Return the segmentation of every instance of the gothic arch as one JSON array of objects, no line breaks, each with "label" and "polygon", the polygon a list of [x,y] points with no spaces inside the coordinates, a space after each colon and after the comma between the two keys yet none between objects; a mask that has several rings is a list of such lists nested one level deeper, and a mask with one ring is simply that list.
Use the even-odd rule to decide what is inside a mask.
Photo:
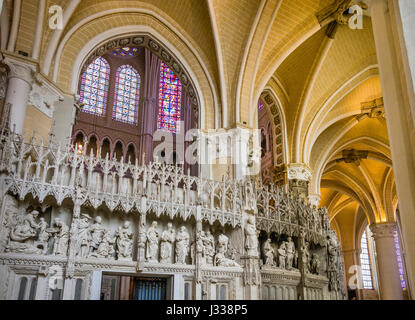
[{"label": "gothic arch", "polygon": [[[150,47],[161,59],[172,66],[173,70],[180,73],[181,80],[188,84],[188,88],[198,105],[199,115],[199,126],[202,128],[214,128],[220,125],[220,113],[218,109],[217,97],[213,82],[203,62],[193,49],[181,44],[183,38],[169,31],[166,35],[166,27],[162,25],[158,21],[151,26],[147,25],[141,25],[143,20],[142,14],[136,14],[132,15],[137,22],[137,25],[130,25],[118,26],[111,28],[99,33],[92,31],[96,36],[86,39],[82,35],[86,30],[93,27],[86,25],[81,26],[77,29],[69,36],[64,39],[67,42],[62,42],[57,52],[53,75],[58,84],[72,92],[76,92],[79,76],[86,61],[98,51],[101,50],[103,45],[113,43],[113,41],[119,41],[125,38],[132,38],[146,37],[153,41],[153,47]],[[73,51],[80,52],[75,57],[69,52]],[[75,45],[79,47],[79,43],[81,43],[81,48],[74,49]],[[97,23],[95,19],[92,23]],[[142,44],[149,44],[148,40],[147,42]],[[177,41],[176,46],[173,41]],[[118,18],[114,16],[112,19]]]}]

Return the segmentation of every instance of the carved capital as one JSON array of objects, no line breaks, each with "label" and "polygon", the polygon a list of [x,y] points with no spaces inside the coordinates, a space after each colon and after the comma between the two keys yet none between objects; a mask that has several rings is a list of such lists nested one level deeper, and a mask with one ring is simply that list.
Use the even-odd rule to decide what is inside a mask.
[{"label": "carved capital", "polygon": [[378,224],[374,224],[370,225],[370,230],[371,230],[373,234],[373,238],[376,240],[382,238],[393,238],[397,227],[396,223],[382,223]]},{"label": "carved capital", "polygon": [[30,85],[32,85],[34,77],[35,68],[31,65],[19,60],[11,58],[12,57],[6,57],[3,62],[9,67],[9,71],[8,76],[9,79],[13,78],[17,78],[22,80],[26,82]]},{"label": "carved capital", "polygon": [[309,203],[313,206],[318,207],[321,199],[321,196],[318,194],[310,194],[308,197]]},{"label": "carved capital", "polygon": [[293,163],[295,164],[289,164],[288,167],[288,172],[287,172],[289,180],[293,180],[310,181],[312,177],[312,174],[310,169],[307,165],[303,164],[297,164]]}]

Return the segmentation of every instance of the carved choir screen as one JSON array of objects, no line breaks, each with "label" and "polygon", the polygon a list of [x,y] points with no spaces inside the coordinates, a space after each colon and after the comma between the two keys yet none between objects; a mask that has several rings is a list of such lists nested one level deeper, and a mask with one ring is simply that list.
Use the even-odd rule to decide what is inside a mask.
[{"label": "carved choir screen", "polygon": [[118,68],[116,76],[115,98],[114,100],[113,117],[115,120],[124,122],[132,124],[137,124],[137,118],[138,108],[140,89],[140,77],[138,73],[132,66],[128,65],[124,65]]},{"label": "carved choir screen", "polygon": [[158,129],[166,130],[175,133],[180,131],[179,124],[180,119],[181,115],[181,90],[182,92],[181,84],[179,79],[167,65],[163,62],[161,62],[160,71],[159,100],[158,125]]},{"label": "carved choir screen", "polygon": [[[50,141],[48,145],[38,145],[16,134],[0,135],[0,169],[6,203],[2,214],[1,223],[4,228],[0,235],[0,258],[10,259],[17,255],[29,263],[34,256],[38,264],[58,261],[65,269],[65,276],[71,278],[84,266],[116,272],[120,270],[158,272],[181,272],[194,277],[199,284],[216,275],[228,280],[226,295],[234,298],[238,295],[231,280],[242,277],[244,285],[261,285],[261,279],[273,286],[285,285],[290,292],[287,296],[297,293],[308,299],[320,298],[325,285],[334,297],[340,299],[344,298],[343,273],[339,242],[330,228],[327,210],[315,208],[285,189],[248,179],[241,181],[227,179],[216,181],[191,176],[184,173],[182,167],[155,162],[144,165],[126,163],[77,150],[71,145],[60,145]],[[309,286],[305,279],[313,283],[307,290],[299,291],[302,286]],[[50,297],[61,295],[58,291],[50,291]]]},{"label": "carved choir screen", "polygon": [[101,116],[105,115],[109,78],[109,74],[110,72],[108,63],[103,57],[98,57],[90,64],[82,75],[80,93],[80,102],[84,105],[81,111]]}]

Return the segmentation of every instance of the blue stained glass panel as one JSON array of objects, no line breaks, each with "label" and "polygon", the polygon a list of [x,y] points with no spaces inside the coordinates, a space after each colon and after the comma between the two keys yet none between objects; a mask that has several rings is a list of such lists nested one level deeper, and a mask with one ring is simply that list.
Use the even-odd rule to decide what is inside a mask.
[{"label": "blue stained glass panel", "polygon": [[109,77],[109,66],[106,60],[101,57],[98,57],[88,66],[82,77],[80,95],[80,102],[84,104],[82,111],[85,112],[101,116],[105,114],[107,96]]},{"label": "blue stained glass panel", "polygon": [[136,56],[138,52],[138,48],[134,47],[125,47],[123,48],[119,48],[115,49],[112,53],[114,56],[123,57],[131,57]]},{"label": "blue stained glass panel", "polygon": [[403,291],[407,290],[406,289],[406,284],[403,266],[403,262],[402,257],[399,240],[398,232],[396,230],[394,233],[394,237],[396,250],[398,265],[398,267],[400,275],[401,286]]},{"label": "blue stained glass panel", "polygon": [[164,62],[161,62],[160,73],[159,100],[158,125],[158,129],[163,130],[169,131],[173,133],[176,133],[181,130],[179,129],[180,123],[179,123],[181,115],[181,93],[182,87],[179,79]]},{"label": "blue stained glass panel", "polygon": [[129,65],[124,65],[119,67],[116,74],[116,85],[114,105],[113,112],[113,119],[127,123],[133,124],[137,124],[137,118],[139,97],[140,87],[140,77],[138,73],[134,68]]}]

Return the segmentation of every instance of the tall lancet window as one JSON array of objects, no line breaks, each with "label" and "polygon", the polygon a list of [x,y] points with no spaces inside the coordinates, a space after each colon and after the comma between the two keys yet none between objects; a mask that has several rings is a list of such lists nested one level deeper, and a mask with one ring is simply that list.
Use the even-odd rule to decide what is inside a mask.
[{"label": "tall lancet window", "polygon": [[86,71],[82,74],[82,78],[80,92],[80,102],[84,104],[82,111],[100,116],[105,114],[110,69],[106,60],[101,57],[97,57],[87,68]]},{"label": "tall lancet window", "polygon": [[371,270],[369,254],[368,245],[367,231],[365,230],[362,235],[361,240],[361,250],[360,259],[363,282],[363,285],[364,289],[373,289],[372,274]]},{"label": "tall lancet window", "polygon": [[179,124],[180,119],[181,115],[181,91],[182,89],[180,81],[178,78],[164,62],[161,62],[160,73],[159,100],[158,125],[158,129],[162,130],[166,130],[175,133],[180,131]]},{"label": "tall lancet window", "polygon": [[405,275],[403,266],[403,262],[400,245],[398,231],[395,231],[394,233],[394,237],[396,250],[398,265],[401,283],[402,290],[405,291],[406,291],[406,286]]},{"label": "tall lancet window", "polygon": [[113,113],[113,119],[127,123],[133,124],[137,124],[137,118],[139,97],[140,85],[140,77],[138,73],[134,68],[129,65],[124,65],[119,67],[116,74],[116,80],[115,95]]}]

